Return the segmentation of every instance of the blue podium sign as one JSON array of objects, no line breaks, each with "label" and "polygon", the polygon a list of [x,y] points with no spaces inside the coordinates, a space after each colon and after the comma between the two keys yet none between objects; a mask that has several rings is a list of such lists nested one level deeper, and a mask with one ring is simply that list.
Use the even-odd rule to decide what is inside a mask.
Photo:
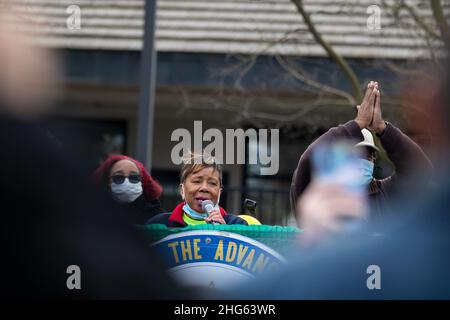
[{"label": "blue podium sign", "polygon": [[154,248],[163,258],[168,266],[170,272],[182,285],[198,287],[210,287],[226,289],[253,278],[258,275],[266,273],[280,265],[285,263],[285,259],[277,252],[265,245],[255,240],[238,234],[220,231],[200,230],[182,232],[168,236],[152,244]]}]

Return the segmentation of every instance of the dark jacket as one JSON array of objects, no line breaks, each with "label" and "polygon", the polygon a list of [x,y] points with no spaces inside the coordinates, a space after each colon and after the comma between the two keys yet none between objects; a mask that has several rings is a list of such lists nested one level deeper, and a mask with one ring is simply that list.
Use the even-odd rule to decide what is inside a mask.
[{"label": "dark jacket", "polygon": [[145,224],[148,220],[157,215],[161,213],[168,212],[162,208],[159,200],[157,199],[150,201],[146,200],[143,194],[134,201],[130,203],[125,203],[121,204],[117,203],[118,211],[120,210],[124,212],[128,219],[132,224]]},{"label": "dark jacket", "polygon": [[[386,127],[382,134],[378,136],[383,147],[386,151],[388,156],[395,166],[395,173],[391,176],[384,179],[373,179],[368,188],[369,201],[371,208],[372,215],[378,216],[381,213],[388,207],[395,189],[403,189],[402,185],[410,181],[407,173],[412,169],[416,173],[420,172],[427,181],[422,180],[421,187],[423,188],[429,182],[432,172],[432,166],[430,161],[417,144],[404,134],[397,128],[388,122],[386,122]],[[348,139],[358,142],[364,139],[359,126],[353,119],[343,125],[329,129],[328,131],[313,142],[302,155],[293,176],[290,193],[291,207],[295,213],[296,202],[299,197],[307,187],[311,179],[311,168],[312,170],[311,157],[312,151],[318,144],[333,141],[340,139]]]},{"label": "dark jacket", "polygon": [[[0,164],[3,169],[0,187],[2,222],[0,227],[2,260],[0,271],[2,275],[2,289],[0,295],[3,299],[124,299],[177,299],[185,291],[180,289],[166,273],[164,265],[158,254],[154,252],[142,238],[139,232],[129,224],[111,203],[110,195],[102,194],[85,179],[91,170],[86,162],[84,149],[76,149],[68,145],[61,150],[48,138],[47,131],[41,124],[8,119],[0,117],[0,143],[3,151]],[[70,274],[65,272],[70,265],[78,265],[81,271],[81,290],[69,290],[65,284]],[[75,136],[83,130],[75,130],[70,132]],[[185,295],[192,298],[192,294]]]},{"label": "dark jacket", "polygon": [[[171,213],[163,213],[156,216],[151,219],[146,223],[151,224],[163,224],[170,228],[182,227],[186,227],[187,225],[183,220],[183,211],[182,206],[183,208],[184,203],[180,203]],[[227,225],[234,224],[239,224],[248,225],[248,223],[243,219],[235,215],[229,214],[222,208],[220,206],[220,211]]]}]

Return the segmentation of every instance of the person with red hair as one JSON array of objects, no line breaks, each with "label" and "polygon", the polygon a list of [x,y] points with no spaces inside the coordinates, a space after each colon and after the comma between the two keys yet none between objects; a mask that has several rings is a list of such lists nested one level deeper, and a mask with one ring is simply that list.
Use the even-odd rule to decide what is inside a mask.
[{"label": "person with red hair", "polygon": [[142,163],[130,157],[123,155],[111,155],[97,168],[93,174],[92,179],[95,184],[105,187],[105,191],[109,192],[116,203],[129,211],[131,221],[136,224],[145,224],[149,219],[158,214],[165,212],[161,207],[159,199],[163,191],[162,186],[154,179],[151,176]]}]

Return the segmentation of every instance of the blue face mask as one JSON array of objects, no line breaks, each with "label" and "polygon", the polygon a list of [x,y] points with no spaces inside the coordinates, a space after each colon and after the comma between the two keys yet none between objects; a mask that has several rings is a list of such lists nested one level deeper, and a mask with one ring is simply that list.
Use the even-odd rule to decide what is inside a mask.
[{"label": "blue face mask", "polygon": [[368,160],[364,159],[360,159],[360,164],[359,162],[361,173],[361,184],[364,185],[368,185],[373,179],[374,163]]},{"label": "blue face mask", "polygon": [[189,206],[187,202],[186,201],[183,207],[183,211],[190,217],[196,220],[203,220],[208,217],[208,214],[206,213],[200,213],[194,210]]}]

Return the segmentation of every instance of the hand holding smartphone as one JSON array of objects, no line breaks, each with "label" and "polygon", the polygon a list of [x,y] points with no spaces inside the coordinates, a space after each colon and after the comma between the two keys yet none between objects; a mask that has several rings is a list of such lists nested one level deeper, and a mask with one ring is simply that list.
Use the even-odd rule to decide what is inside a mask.
[{"label": "hand holding smartphone", "polygon": [[[359,163],[362,156],[359,152],[358,148],[354,148],[353,144],[342,141],[318,145],[313,152],[313,172],[312,176],[313,182],[326,186],[332,186],[342,188],[339,192],[326,196],[321,200],[330,202],[330,211],[328,219],[332,222],[324,222],[334,224],[339,231],[349,232],[353,232],[357,231],[366,224],[367,204],[367,187],[361,183],[361,173]],[[355,214],[355,207],[356,202],[360,208],[362,212]]]}]

